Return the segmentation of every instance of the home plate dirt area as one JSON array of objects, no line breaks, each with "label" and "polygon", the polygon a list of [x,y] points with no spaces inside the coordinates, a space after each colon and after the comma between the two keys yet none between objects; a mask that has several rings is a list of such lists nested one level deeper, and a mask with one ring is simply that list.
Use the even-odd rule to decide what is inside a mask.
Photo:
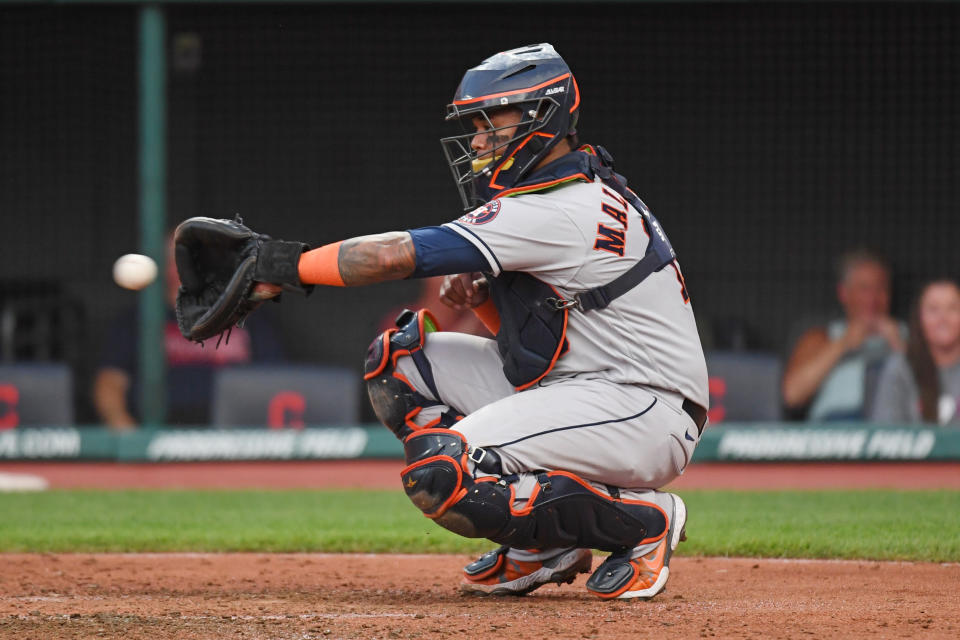
[{"label": "home plate dirt area", "polygon": [[606,638],[960,638],[960,565],[857,562],[837,562],[675,557],[668,590],[650,601],[601,601],[584,590],[585,575],[571,585],[545,587],[525,597],[492,599],[460,595],[456,588],[460,567],[471,558],[453,556],[285,554],[7,554],[0,559],[0,637],[13,639],[122,638],[158,640],[223,638],[254,639],[357,638]]},{"label": "home plate dirt area", "polygon": [[[0,554],[0,638],[21,640],[126,638],[150,640],[396,638],[539,639],[550,638],[959,638],[960,632],[960,564],[685,557],[682,544],[672,562],[668,590],[650,601],[602,601],[584,590],[585,574],[572,585],[546,586],[525,597],[492,599],[459,595],[460,568],[474,557],[424,555],[251,554]],[[95,468],[97,475],[84,480],[80,466],[69,466],[69,472],[39,464],[4,470],[42,475],[51,486],[125,486],[113,472],[142,480],[153,477],[151,469],[141,466],[135,474],[120,466]],[[197,467],[167,468],[163,475],[182,485],[206,486]],[[266,486],[260,479],[284,476],[259,467],[236,473],[255,486]],[[822,477],[808,467],[781,471],[789,487],[799,478]],[[957,475],[957,466],[945,466],[935,485],[946,488]],[[684,477],[708,476],[713,488],[728,488],[706,469]],[[770,487],[779,484],[756,466],[751,475]],[[223,481],[227,467],[207,464],[211,478]],[[382,473],[394,487],[398,462],[391,462]],[[890,477],[875,467],[868,474],[875,479]],[[933,468],[916,468],[929,483]]]}]

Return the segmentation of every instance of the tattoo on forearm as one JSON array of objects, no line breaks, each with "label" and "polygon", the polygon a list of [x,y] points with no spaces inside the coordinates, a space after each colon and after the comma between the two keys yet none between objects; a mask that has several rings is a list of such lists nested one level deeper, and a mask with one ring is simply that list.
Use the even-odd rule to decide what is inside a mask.
[{"label": "tattoo on forearm", "polygon": [[340,273],[345,285],[350,286],[365,285],[384,281],[402,279],[413,273],[416,265],[415,249],[410,235],[405,232],[392,232],[382,234],[358,237],[343,241],[339,252],[338,261]]}]

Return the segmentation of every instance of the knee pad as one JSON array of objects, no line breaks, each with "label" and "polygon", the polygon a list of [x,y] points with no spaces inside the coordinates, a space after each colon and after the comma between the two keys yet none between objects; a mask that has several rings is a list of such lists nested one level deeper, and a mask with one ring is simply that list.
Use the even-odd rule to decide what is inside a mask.
[{"label": "knee pad", "polygon": [[[439,329],[429,310],[423,309],[417,313],[405,309],[397,319],[397,327],[391,328],[376,338],[368,347],[364,368],[364,377],[371,404],[378,419],[402,440],[412,432],[421,428],[411,421],[424,408],[442,404],[437,401],[431,401],[415,389],[408,379],[396,371],[396,361],[401,356],[410,356],[433,396],[439,398],[431,368],[422,350],[426,334]],[[447,427],[455,421],[455,414],[438,420],[431,427],[442,422]]]},{"label": "knee pad", "polygon": [[382,374],[366,380],[367,393],[377,418],[401,440],[419,427],[412,421],[424,408],[440,404],[429,400],[415,390],[406,378],[391,370]]},{"label": "knee pad", "polygon": [[469,472],[468,460],[480,458],[484,450],[469,447],[460,433],[446,429],[425,429],[408,436],[404,443],[408,466],[401,472],[405,493],[424,514],[452,532],[468,537],[484,537],[501,544],[519,548],[583,547],[621,553],[640,544],[655,541],[667,533],[667,516],[660,507],[651,503],[620,499],[614,490],[614,497],[596,489],[574,474],[562,471],[538,473],[538,487],[522,507],[517,508],[510,478],[484,477],[474,479]]},{"label": "knee pad", "polygon": [[510,519],[507,487],[491,477],[476,480],[471,476],[468,465],[468,447],[462,435],[452,430],[431,428],[415,432],[408,436],[404,443],[407,466],[401,472],[404,490],[413,503],[427,516],[443,527],[462,536],[490,538],[500,532]]}]

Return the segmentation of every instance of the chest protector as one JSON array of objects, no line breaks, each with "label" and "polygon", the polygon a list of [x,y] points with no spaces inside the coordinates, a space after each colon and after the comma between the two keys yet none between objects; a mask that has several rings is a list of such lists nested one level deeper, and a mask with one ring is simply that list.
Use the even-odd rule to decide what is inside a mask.
[{"label": "chest protector", "polygon": [[[500,317],[500,328],[496,338],[505,376],[519,391],[534,385],[551,371],[559,358],[570,349],[566,336],[570,308],[579,308],[583,313],[607,307],[613,300],[639,284],[651,274],[660,270],[675,260],[676,255],[659,223],[643,202],[626,187],[626,180],[614,172],[612,157],[601,147],[584,147],[580,152],[569,155],[545,167],[546,177],[540,172],[530,181],[556,185],[557,177],[578,176],[599,177],[606,186],[628,201],[639,213],[649,240],[644,256],[628,270],[606,285],[576,293],[567,300],[550,285],[525,272],[503,272],[496,278],[487,275],[491,297]],[[535,184],[531,184],[524,194],[537,189]]]},{"label": "chest protector", "polygon": [[488,277],[490,293],[500,317],[500,328],[496,337],[499,352],[503,361],[503,370],[507,380],[519,390],[530,387],[546,375],[569,346],[565,336],[569,313],[567,308],[557,308],[557,303],[561,298],[551,286],[526,273],[520,272],[504,272],[497,278]]}]

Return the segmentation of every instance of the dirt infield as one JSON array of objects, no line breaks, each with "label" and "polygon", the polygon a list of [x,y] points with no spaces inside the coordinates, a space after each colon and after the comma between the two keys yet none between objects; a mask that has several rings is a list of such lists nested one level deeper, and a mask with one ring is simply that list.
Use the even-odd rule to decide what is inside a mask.
[{"label": "dirt infield", "polygon": [[[91,638],[170,639],[368,639],[420,638],[515,639],[740,638],[960,638],[960,564],[832,562],[684,557],[682,545],[671,565],[673,572],[667,591],[650,602],[603,602],[585,592],[583,576],[572,586],[548,586],[527,597],[491,600],[458,595],[456,587],[465,556],[396,556],[300,554],[0,554],[0,639]],[[0,472],[41,477],[51,488],[254,488],[359,487],[396,488],[400,461],[352,462],[315,463],[107,464],[2,464]],[[956,464],[886,464],[712,465],[694,465],[674,486],[679,489],[716,488],[960,488],[960,467]]]},{"label": "dirt infield", "polygon": [[572,586],[548,586],[526,597],[492,600],[458,595],[456,588],[460,567],[469,558],[448,556],[372,556],[272,554],[18,555],[0,557],[0,637],[22,640],[55,638],[206,639],[210,638],[273,639],[514,638],[518,639],[571,638],[625,639],[662,637],[679,638],[955,638],[960,636],[960,606],[956,593],[960,577],[959,565],[852,562],[822,562],[676,557],[668,590],[650,602],[602,602],[585,592],[583,576]]}]

